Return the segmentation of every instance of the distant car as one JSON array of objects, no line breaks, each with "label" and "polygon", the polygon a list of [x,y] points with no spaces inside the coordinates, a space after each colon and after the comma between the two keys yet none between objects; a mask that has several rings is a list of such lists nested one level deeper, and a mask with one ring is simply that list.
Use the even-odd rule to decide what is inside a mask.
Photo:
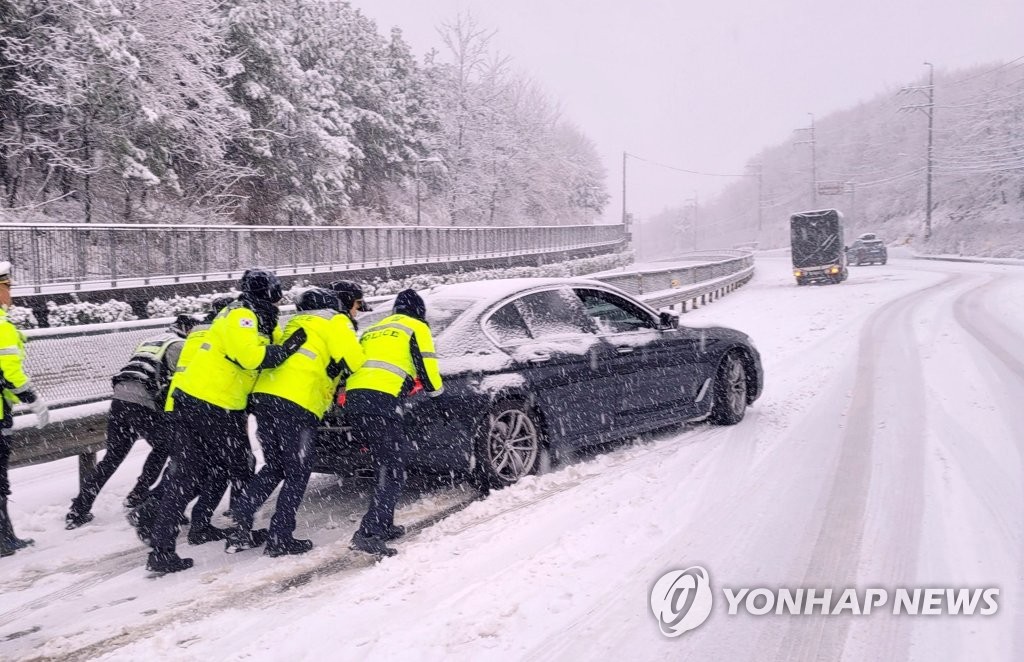
[{"label": "distant car", "polygon": [[[536,471],[546,450],[554,457],[577,448],[618,440],[685,422],[709,421],[725,425],[737,424],[762,391],[763,377],[760,355],[747,335],[728,328],[692,328],[678,325],[678,315],[656,311],[622,291],[598,281],[583,279],[511,279],[438,286],[422,292],[436,343],[445,389],[437,399],[419,393],[403,399],[404,418],[415,447],[410,458],[411,465],[446,474],[470,475],[476,482],[492,487],[507,486]],[[372,467],[368,452],[352,444],[341,407],[329,414],[317,438],[316,471],[358,475]],[[388,313],[384,304],[360,319],[362,329]]]},{"label": "distant car", "polygon": [[886,264],[887,260],[887,249],[884,242],[876,237],[875,233],[866,233],[858,238],[847,250],[847,256],[848,262],[855,265],[870,264]]}]

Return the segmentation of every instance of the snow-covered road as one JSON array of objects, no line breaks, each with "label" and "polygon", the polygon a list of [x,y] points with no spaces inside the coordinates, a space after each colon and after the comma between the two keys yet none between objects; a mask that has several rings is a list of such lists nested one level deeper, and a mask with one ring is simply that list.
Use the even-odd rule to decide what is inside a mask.
[{"label": "snow-covered road", "polygon": [[[711,306],[685,315],[683,323],[732,325],[751,334],[765,359],[766,392],[740,425],[732,428],[692,427],[591,456],[478,501],[468,488],[419,486],[398,516],[401,522],[421,524],[395,557],[375,565],[344,551],[364,499],[360,484],[315,476],[300,518],[300,531],[319,544],[306,558],[268,559],[255,552],[228,557],[216,544],[188,550],[198,567],[180,575],[147,580],[142,549],[120,515],[119,504],[142,457],[135,454],[100,497],[95,522],[75,532],[63,531],[62,518],[75,486],[73,461],[15,470],[12,509],[21,534],[37,537],[37,548],[0,562],[0,659],[266,659],[713,659],[717,660],[1024,659],[1024,467],[1020,446],[1024,424],[1024,269],[1010,266],[895,260],[887,266],[854,268],[850,280],[840,286],[796,288],[785,258],[761,258],[752,283]],[[662,637],[648,607],[649,589],[665,571],[697,564],[707,567],[715,587],[999,587],[1001,608],[994,616],[848,616],[728,615],[721,600],[705,625],[675,640]]]}]

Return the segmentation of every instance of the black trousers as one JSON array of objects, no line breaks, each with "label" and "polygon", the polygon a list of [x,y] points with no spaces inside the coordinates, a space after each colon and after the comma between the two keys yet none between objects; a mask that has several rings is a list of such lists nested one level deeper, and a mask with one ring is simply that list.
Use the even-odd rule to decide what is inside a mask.
[{"label": "black trousers", "polygon": [[7,436],[9,432],[6,428],[0,431],[0,501],[11,494],[8,472],[8,467],[11,450],[10,440]]},{"label": "black trousers", "polygon": [[232,508],[233,519],[241,526],[251,529],[255,512],[266,502],[277,485],[283,481],[270,527],[270,536],[279,540],[290,538],[296,527],[296,512],[301,503],[310,477],[315,448],[314,433],[320,421],[311,412],[288,400],[268,394],[254,394],[251,398],[250,410],[256,417],[258,438],[264,455],[265,463],[253,480],[247,483]]},{"label": "black trousers", "polygon": [[123,462],[137,439],[144,438],[153,448],[146,460],[141,474],[133,490],[139,492],[146,491],[157,480],[171,452],[173,435],[167,415],[161,411],[156,411],[136,403],[113,399],[111,403],[107,426],[106,449],[104,456],[95,469],[84,481],[80,493],[72,502],[72,509],[81,513],[90,511],[99,493]]},{"label": "black trousers", "polygon": [[402,417],[398,412],[399,399],[384,393],[361,389],[348,392],[346,398],[346,415],[352,426],[352,436],[355,443],[370,450],[376,477],[376,484],[367,513],[363,517],[360,528],[361,533],[370,536],[383,536],[394,523],[394,510],[403,492],[407,480],[406,468],[410,447],[406,436]]},{"label": "black trousers", "polygon": [[178,522],[188,503],[199,493],[200,497],[192,512],[192,527],[209,525],[211,517],[232,477],[242,482],[251,479],[252,471],[249,459],[245,412],[225,410],[180,392],[176,392],[172,422],[176,435],[176,447],[160,492],[160,506],[154,522],[151,539],[152,547],[159,551],[174,551],[178,529]]}]

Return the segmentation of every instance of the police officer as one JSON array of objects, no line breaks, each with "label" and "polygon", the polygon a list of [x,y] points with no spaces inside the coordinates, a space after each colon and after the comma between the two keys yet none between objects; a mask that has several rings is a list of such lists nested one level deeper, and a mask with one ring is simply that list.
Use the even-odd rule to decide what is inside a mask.
[{"label": "police officer", "polygon": [[237,527],[229,531],[225,550],[230,553],[252,548],[258,544],[251,534],[254,513],[264,504],[278,484],[283,481],[270,527],[264,553],[272,557],[309,552],[313,546],[312,541],[294,539],[295,516],[308,482],[314,457],[314,437],[316,429],[333,402],[338,383],[363,365],[364,355],[349,318],[339,309],[339,299],[332,290],[312,288],[303,292],[296,301],[297,314],[288,321],[284,334],[286,340],[301,328],[306,331],[307,339],[300,349],[277,368],[262,372],[256,382],[250,401],[250,410],[256,418],[258,436],[266,463],[252,481],[246,485],[231,512]]},{"label": "police officer", "polygon": [[[239,461],[241,440],[247,440],[245,412],[249,395],[260,371],[279,366],[306,342],[306,332],[299,328],[281,345],[273,344],[281,339],[277,305],[283,294],[277,275],[262,269],[250,269],[243,274],[240,284],[241,296],[217,315],[204,341],[175,384],[173,411],[178,438],[178,444],[151,537],[152,550],[147,561],[147,569],[160,573],[181,571],[193,566],[192,559],[178,557],[175,549],[179,517],[199,486],[206,491],[219,485],[221,495],[226,478]],[[198,517],[194,507],[190,542],[197,543],[224,538],[223,531],[209,526],[193,539]]]},{"label": "police officer", "polygon": [[430,330],[426,320],[426,307],[422,298],[413,290],[407,289],[399,293],[395,300],[393,314],[370,327],[362,334],[361,343],[367,359],[362,367],[347,380],[345,413],[352,426],[353,442],[370,449],[376,473],[376,486],[369,508],[351,542],[351,548],[377,555],[393,556],[397,551],[385,543],[404,535],[404,528],[393,524],[394,510],[404,488],[406,477],[405,465],[409,446],[401,417],[400,398],[411,393],[417,379],[431,396],[439,396],[444,390]]},{"label": "police officer", "polygon": [[[167,421],[167,427],[171,430],[170,439],[172,445],[177,443],[177,436],[174,430],[175,417],[171,416],[174,401],[173,394],[189,364],[205,342],[213,321],[218,313],[236,300],[235,296],[224,295],[212,299],[209,311],[201,323],[193,326],[183,344],[170,382],[166,399],[163,407]],[[128,514],[128,522],[137,529],[137,533],[142,541],[149,544],[153,524],[159,508],[163,490],[167,482],[166,472],[159,483],[153,488],[145,502]],[[206,498],[195,510],[201,518],[196,523],[197,534],[209,527],[213,513],[223,494],[214,494],[212,489],[206,494]],[[187,519],[183,516],[179,518],[179,523],[188,523]],[[232,494],[241,489],[240,483]],[[200,493],[198,487],[193,497]],[[204,513],[208,513],[203,521]]]},{"label": "police officer", "polygon": [[35,542],[30,539],[21,539],[16,536],[8,513],[7,500],[11,493],[8,472],[8,465],[11,449],[7,433],[13,425],[13,405],[20,403],[28,404],[30,409],[36,416],[37,427],[43,427],[48,423],[49,417],[46,404],[35,392],[23,368],[25,356],[24,337],[7,317],[7,310],[12,301],[11,292],[12,282],[11,278],[12,264],[4,260],[0,265],[0,389],[2,393],[2,418],[0,422],[0,557],[9,556]]},{"label": "police officer", "polygon": [[372,312],[373,309],[365,302],[363,290],[359,285],[351,281],[341,280],[331,284],[331,288],[336,294],[339,300],[341,311],[346,313],[353,325],[353,329],[358,330],[358,324],[356,320],[358,313],[363,312]]},{"label": "police officer", "polygon": [[185,338],[198,320],[187,315],[179,315],[164,334],[145,341],[138,346],[127,364],[113,378],[112,398],[108,417],[106,441],[106,453],[95,469],[83,482],[80,492],[73,500],[66,518],[66,529],[75,529],[92,520],[91,508],[100,491],[125,459],[137,439],[144,438],[152,448],[137,483],[126,499],[125,505],[132,509],[142,503],[160,474],[172,448],[170,429],[163,411],[169,383],[177,365]]}]

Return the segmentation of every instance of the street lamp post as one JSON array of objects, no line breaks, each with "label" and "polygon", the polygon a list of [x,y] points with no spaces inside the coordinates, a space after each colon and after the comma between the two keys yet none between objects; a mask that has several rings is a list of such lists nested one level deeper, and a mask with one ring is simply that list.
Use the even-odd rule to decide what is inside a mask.
[{"label": "street lamp post", "polygon": [[442,159],[433,155],[432,157],[418,158],[415,160],[414,171],[414,176],[416,184],[416,225],[421,226],[421,186],[419,174],[420,163],[443,163]]}]

